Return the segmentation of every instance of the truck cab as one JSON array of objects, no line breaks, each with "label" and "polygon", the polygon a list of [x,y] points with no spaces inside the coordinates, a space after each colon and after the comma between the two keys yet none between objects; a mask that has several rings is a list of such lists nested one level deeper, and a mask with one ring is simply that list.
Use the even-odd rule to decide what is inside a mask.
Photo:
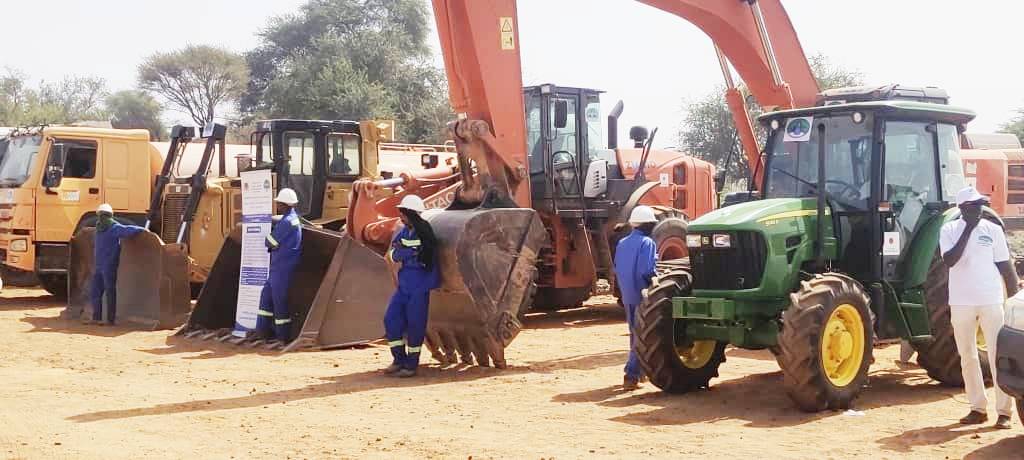
[{"label": "truck cab", "polygon": [[53,126],[40,129],[16,131],[5,138],[0,168],[0,259],[8,271],[34,272],[47,290],[57,295],[65,295],[67,289],[68,243],[77,229],[92,224],[96,207],[103,202],[111,204],[119,219],[135,223],[143,223],[150,198],[151,182],[161,166],[161,154],[150,143],[149,131]]}]

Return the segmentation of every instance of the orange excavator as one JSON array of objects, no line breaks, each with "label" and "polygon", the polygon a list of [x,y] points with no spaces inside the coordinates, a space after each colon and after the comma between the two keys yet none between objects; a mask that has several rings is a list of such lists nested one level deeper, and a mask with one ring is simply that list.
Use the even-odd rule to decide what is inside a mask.
[{"label": "orange excavator", "polygon": [[[631,132],[635,148],[617,148],[615,121],[623,108],[617,106],[609,117],[609,142],[607,150],[596,145],[600,134],[598,91],[545,85],[522,89],[515,0],[432,0],[450,87],[450,99],[459,119],[448,125],[458,153],[458,181],[426,199],[428,208],[444,208],[426,215],[439,239],[443,286],[433,293],[427,344],[438,361],[505,365],[503,350],[520,331],[519,315],[528,308],[574,305],[591,295],[599,278],[612,279],[612,251],[617,229],[636,204],[652,204],[659,212],[659,225],[653,230],[663,264],[686,257],[686,221],[714,208],[713,168],[708,164],[677,152],[652,151],[653,134],[635,127]],[[791,23],[778,0],[744,1],[638,0],[696,24],[715,41],[728,87],[728,97],[752,171],[760,163],[756,138],[740,92],[732,82],[730,61],[760,104],[780,109],[814,104],[818,89]],[[354,239],[382,255],[398,223],[393,201],[417,190],[414,178],[355,183],[346,232]],[[398,188],[389,200],[374,201],[373,194],[382,188]]]}]

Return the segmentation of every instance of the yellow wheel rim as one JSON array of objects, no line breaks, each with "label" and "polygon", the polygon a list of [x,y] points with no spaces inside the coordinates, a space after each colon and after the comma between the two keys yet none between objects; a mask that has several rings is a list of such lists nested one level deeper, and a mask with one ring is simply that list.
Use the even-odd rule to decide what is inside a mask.
[{"label": "yellow wheel rim", "polygon": [[987,347],[984,335],[982,330],[979,325],[976,334],[976,339],[977,349],[982,353],[987,353]]},{"label": "yellow wheel rim", "polygon": [[688,347],[677,347],[677,351],[683,363],[687,368],[694,369],[698,369],[703,367],[709,363],[714,353],[716,346],[716,341],[712,340],[698,340]]},{"label": "yellow wheel rim", "polygon": [[827,377],[832,384],[838,387],[843,387],[851,383],[857,375],[863,362],[863,357],[866,344],[864,338],[865,327],[861,317],[856,308],[849,304],[842,304],[834,310],[826,322],[821,341],[821,361]]}]

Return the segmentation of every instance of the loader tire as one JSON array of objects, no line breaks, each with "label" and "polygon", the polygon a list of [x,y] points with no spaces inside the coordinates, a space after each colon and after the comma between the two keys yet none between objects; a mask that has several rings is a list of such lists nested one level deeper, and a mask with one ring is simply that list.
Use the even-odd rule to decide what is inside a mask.
[{"label": "loader tire", "polygon": [[868,298],[862,286],[850,277],[836,273],[817,274],[811,280],[802,282],[800,290],[790,295],[791,303],[783,315],[777,360],[783,372],[786,392],[802,411],[816,412],[828,409],[846,409],[859,394],[867,379],[868,368],[872,359],[873,339],[873,320]]},{"label": "loader tire", "polygon": [[38,274],[39,281],[43,288],[53,296],[60,300],[66,299],[68,294],[68,280],[67,275],[61,274]]},{"label": "loader tire", "polygon": [[[926,343],[912,344],[918,354],[917,362],[931,378],[946,386],[961,388],[964,384],[959,353],[956,344],[950,314],[950,306],[948,302],[948,274],[949,270],[937,252],[933,259],[924,285],[926,306],[928,310],[932,340]],[[991,381],[991,375],[987,353],[979,350],[979,359],[985,381]]]},{"label": "loader tire", "polygon": [[660,261],[671,260],[687,257],[688,253],[686,243],[686,236],[688,228],[687,222],[683,219],[679,217],[666,217],[659,222],[654,228],[651,233],[651,238],[655,241]]},{"label": "loader tire", "polygon": [[656,286],[646,291],[644,301],[637,307],[635,349],[642,367],[653,384],[665,392],[682,393],[707,388],[711,379],[718,376],[718,368],[725,359],[725,343],[711,340],[691,341],[685,346],[677,346],[678,343],[685,343],[686,339],[676,326],[681,324],[672,317],[672,298],[688,294],[690,287],[690,275],[682,270],[677,270],[659,278]]}]

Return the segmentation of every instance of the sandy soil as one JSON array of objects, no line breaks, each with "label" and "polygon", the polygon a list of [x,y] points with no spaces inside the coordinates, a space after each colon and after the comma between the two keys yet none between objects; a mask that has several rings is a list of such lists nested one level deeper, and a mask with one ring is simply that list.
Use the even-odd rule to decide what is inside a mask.
[{"label": "sandy soil", "polygon": [[781,375],[769,353],[731,350],[713,390],[680,396],[664,395],[650,385],[630,394],[619,390],[627,342],[620,310],[597,299],[595,308],[531,315],[526,329],[508,351],[510,369],[461,368],[444,370],[430,363],[416,379],[398,380],[377,373],[387,360],[384,347],[279,355],[170,337],[167,331],[142,332],[69,323],[59,319],[60,306],[39,290],[13,289],[0,293],[0,458],[400,458],[439,457],[462,458],[694,457],[715,458],[1020,458],[1024,453],[1024,431],[1017,420],[1012,431],[960,427],[953,422],[969,410],[962,393],[935,385],[917,368],[901,369],[894,364],[898,346],[877,350],[870,386],[856,402],[857,415],[835,412],[808,414],[797,412],[781,390]]}]

